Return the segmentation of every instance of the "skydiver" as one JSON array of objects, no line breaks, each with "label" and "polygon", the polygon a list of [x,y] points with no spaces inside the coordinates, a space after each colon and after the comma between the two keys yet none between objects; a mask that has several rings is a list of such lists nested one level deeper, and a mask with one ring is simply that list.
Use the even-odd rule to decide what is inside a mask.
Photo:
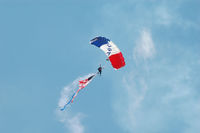
[{"label": "skydiver", "polygon": [[99,73],[101,77],[101,75],[103,67],[102,69],[101,64],[99,68],[98,66],[98,75]]}]

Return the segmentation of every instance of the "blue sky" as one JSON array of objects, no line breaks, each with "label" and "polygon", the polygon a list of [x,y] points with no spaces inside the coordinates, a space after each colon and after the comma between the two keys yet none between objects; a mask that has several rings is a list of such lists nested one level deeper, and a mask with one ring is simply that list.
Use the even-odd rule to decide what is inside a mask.
[{"label": "blue sky", "polygon": [[[100,133],[104,132],[127,133],[198,133],[200,129],[200,55],[199,51],[200,47],[200,40],[199,36],[200,32],[199,0],[126,0],[122,1],[110,0],[87,0],[83,1],[55,0],[0,0],[0,132],[7,133],[17,132],[20,133],[53,133],[57,132],[62,133]],[[96,77],[76,98],[73,104],[64,112],[58,112],[58,103],[62,93],[67,88],[73,88],[73,82],[79,78],[94,72],[100,63],[105,64],[105,68],[101,77]],[[105,63],[106,56],[101,50],[89,44],[89,40],[98,35],[106,36],[112,40],[120,49],[125,57],[126,67],[115,72],[109,63]]]}]

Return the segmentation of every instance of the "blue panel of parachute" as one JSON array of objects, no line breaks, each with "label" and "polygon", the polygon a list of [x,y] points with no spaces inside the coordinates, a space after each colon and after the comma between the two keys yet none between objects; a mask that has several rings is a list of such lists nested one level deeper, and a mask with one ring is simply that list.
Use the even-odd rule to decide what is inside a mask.
[{"label": "blue panel of parachute", "polygon": [[98,47],[101,47],[102,45],[107,44],[110,40],[104,37],[98,36],[100,37],[97,37],[91,40],[90,43]]}]

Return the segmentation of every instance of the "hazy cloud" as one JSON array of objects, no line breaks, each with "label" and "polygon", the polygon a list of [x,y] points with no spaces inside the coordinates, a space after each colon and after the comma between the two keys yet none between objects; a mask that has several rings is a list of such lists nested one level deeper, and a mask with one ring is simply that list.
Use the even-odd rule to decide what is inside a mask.
[{"label": "hazy cloud", "polygon": [[157,19],[156,18],[157,23],[163,25],[167,25],[165,26],[172,24],[173,22],[173,16],[168,10],[166,7],[160,6],[161,7],[157,7],[155,10],[155,16]]},{"label": "hazy cloud", "polygon": [[136,61],[137,59],[138,58],[143,58],[145,60],[151,58],[155,55],[156,50],[155,49],[154,43],[150,32],[148,30],[144,29],[141,32],[140,38],[139,39],[136,43],[136,45],[133,52],[133,56]]},{"label": "hazy cloud", "polygon": [[71,132],[69,133],[84,133],[84,127],[81,123],[81,121],[84,115],[81,113],[72,114],[70,111],[71,110],[64,111],[56,110],[56,114],[60,122],[64,124],[64,125],[68,130],[69,131]]},{"label": "hazy cloud", "polygon": [[[193,56],[192,50],[186,55],[181,55],[184,57],[179,57],[174,63],[174,56],[169,56],[168,53],[164,53],[156,49],[158,56],[162,57],[158,60],[152,60],[149,62],[139,62],[139,65],[133,66],[129,73],[124,75],[122,84],[122,88],[120,88],[114,103],[114,111],[116,116],[118,120],[119,125],[127,132],[133,132],[137,133],[146,132],[150,133],[159,132],[163,132],[167,133],[174,132],[181,132],[188,133],[192,132],[196,133],[199,131],[200,121],[200,117],[199,113],[200,109],[199,102],[200,104],[200,97],[196,93],[199,83],[191,79],[196,78],[200,78],[195,75],[195,70],[199,65],[197,62],[192,60]],[[165,50],[173,51],[175,47],[171,46],[170,48],[166,45]],[[177,54],[181,54],[183,49],[185,48],[180,48],[181,50],[177,51],[176,49]],[[142,66],[148,65],[149,67],[148,71]],[[139,61],[143,58],[138,58]],[[122,97],[124,98],[117,98]]]}]

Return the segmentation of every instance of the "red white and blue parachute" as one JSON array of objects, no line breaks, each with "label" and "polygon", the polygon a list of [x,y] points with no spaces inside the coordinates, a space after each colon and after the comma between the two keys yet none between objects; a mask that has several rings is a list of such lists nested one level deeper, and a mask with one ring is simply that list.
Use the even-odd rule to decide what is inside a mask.
[{"label": "red white and blue parachute", "polygon": [[111,41],[108,39],[104,37],[98,36],[100,37],[96,37],[90,41],[91,44],[96,46],[98,47],[105,52],[106,55],[108,56],[111,63],[113,67],[113,68],[118,69],[126,65],[125,64],[124,58],[121,52],[117,46]]}]

